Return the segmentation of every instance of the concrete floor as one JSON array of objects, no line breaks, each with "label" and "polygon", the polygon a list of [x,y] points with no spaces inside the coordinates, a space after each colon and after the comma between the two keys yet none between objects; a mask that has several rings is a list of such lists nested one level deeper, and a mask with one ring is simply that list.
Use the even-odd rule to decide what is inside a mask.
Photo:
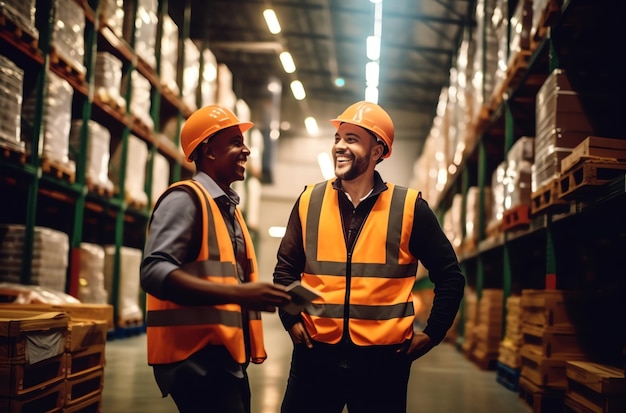
[{"label": "concrete floor", "polygon": [[[496,381],[496,372],[480,370],[451,345],[444,342],[413,364],[409,387],[408,412],[443,413],[528,413],[533,410],[519,396]],[[112,340],[106,343],[106,361],[102,408],[102,413],[155,413],[176,412],[176,407],[170,398],[161,398],[150,368],[146,363],[146,338],[145,333],[131,337]],[[291,343],[276,314],[264,314],[266,348],[269,358],[261,365],[251,365],[249,371],[252,393],[252,413],[278,413],[286,383],[291,355]]]}]

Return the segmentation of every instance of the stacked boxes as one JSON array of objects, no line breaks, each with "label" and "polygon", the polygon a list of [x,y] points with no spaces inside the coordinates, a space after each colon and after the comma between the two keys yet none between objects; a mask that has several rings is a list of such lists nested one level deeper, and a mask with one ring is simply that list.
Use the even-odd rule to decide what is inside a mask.
[{"label": "stacked boxes", "polygon": [[12,310],[1,310],[0,315],[0,379],[7,385],[0,386],[0,412],[56,411],[64,406],[65,399],[65,386],[66,364],[65,347],[69,317],[64,312],[39,312]]},{"label": "stacked boxes", "polygon": [[0,380],[10,385],[0,386],[0,411],[13,413],[65,411],[70,412],[100,411],[101,407],[105,360],[105,345],[112,315],[112,307],[107,305],[94,306],[79,304],[70,305],[22,304],[0,304]]},{"label": "stacked boxes", "polygon": [[77,406],[100,405],[104,379],[105,349],[107,334],[107,323],[103,320],[88,320],[72,319],[68,326],[68,338],[66,342],[66,362],[67,370],[65,382],[66,386],[66,398],[65,405],[66,409],[71,409]]},{"label": "stacked boxes", "polygon": [[536,115],[535,160],[532,173],[532,188],[533,192],[559,177],[561,160],[571,153],[573,148],[580,143],[588,136],[594,134],[590,121],[584,111],[581,101],[582,96],[573,89],[564,70],[556,69],[547,78],[536,95]]},{"label": "stacked boxes", "polygon": [[0,54],[0,146],[7,147],[24,153],[24,144],[20,139],[20,130],[24,71],[13,62]]},{"label": "stacked boxes", "polygon": [[498,361],[512,368],[517,369],[521,368],[520,351],[523,343],[522,328],[522,316],[521,297],[518,295],[511,295],[506,300],[506,324],[504,338],[500,343]]},{"label": "stacked boxes", "polygon": [[476,324],[474,328],[474,333],[476,342],[471,359],[476,362],[479,367],[484,369],[492,367],[498,357],[499,345],[502,336],[503,298],[503,290],[499,289],[483,289],[482,296],[478,302],[478,307]]},{"label": "stacked boxes", "polygon": [[567,360],[584,360],[586,356],[581,343],[581,338],[576,329],[578,318],[582,312],[581,303],[581,296],[579,292],[558,290],[522,290],[522,323],[523,342],[521,350],[521,357],[522,365],[521,376],[536,387],[554,390],[563,390],[567,387],[566,364]]}]

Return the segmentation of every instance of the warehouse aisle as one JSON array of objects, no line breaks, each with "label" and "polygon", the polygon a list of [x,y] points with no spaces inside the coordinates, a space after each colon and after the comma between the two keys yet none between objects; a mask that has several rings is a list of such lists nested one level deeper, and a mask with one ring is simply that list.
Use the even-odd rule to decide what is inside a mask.
[{"label": "warehouse aisle", "polygon": [[[414,364],[409,388],[408,412],[440,413],[528,413],[532,410],[516,394],[497,383],[495,371],[482,371],[469,361],[451,345],[443,343]],[[177,411],[170,398],[162,399],[154,381],[151,368],[146,364],[146,335],[108,341],[106,345],[106,361],[102,413],[169,413]],[[278,413],[289,368],[291,345],[289,339],[275,314],[267,314],[264,318],[268,359],[263,365],[252,365],[249,370],[253,396],[252,403],[252,413]]]}]

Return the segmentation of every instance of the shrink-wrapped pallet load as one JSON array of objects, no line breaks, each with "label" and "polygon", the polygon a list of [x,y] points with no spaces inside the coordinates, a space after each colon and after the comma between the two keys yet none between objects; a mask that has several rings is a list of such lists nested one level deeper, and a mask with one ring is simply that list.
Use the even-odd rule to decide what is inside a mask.
[{"label": "shrink-wrapped pallet load", "polygon": [[80,245],[80,261],[79,284],[78,298],[82,303],[97,304],[108,304],[108,294],[105,287],[104,276],[104,270],[105,254],[104,247],[96,244],[82,242]]},{"label": "shrink-wrapped pallet load", "polygon": [[[31,284],[47,288],[61,292],[65,292],[69,254],[69,236],[63,232],[45,227],[35,226],[34,235],[31,266]],[[20,224],[1,224],[0,229],[0,281],[12,283],[20,283],[23,263],[23,257],[25,245],[25,226]]]},{"label": "shrink-wrapped pallet load", "polygon": [[24,71],[8,58],[4,56],[0,55],[0,146],[23,152],[25,147],[24,143],[20,138],[23,85]]},{"label": "shrink-wrapped pallet load", "polygon": [[109,104],[111,106],[121,108],[125,113],[125,100],[120,93],[122,81],[122,61],[112,54],[107,52],[97,52],[94,73],[94,84],[95,92],[102,102]]},{"label": "shrink-wrapped pallet load", "polygon": [[[94,185],[109,192],[113,192],[113,184],[108,175],[108,168],[110,157],[110,141],[111,139],[109,130],[95,121],[89,120],[87,123],[87,147],[82,149],[86,154],[86,178],[89,185]],[[80,155],[81,149],[80,144],[81,132],[84,124],[82,120],[73,120],[70,133],[70,141],[71,157],[75,162]]]},{"label": "shrink-wrapped pallet load", "polygon": [[[60,77],[53,72],[49,71],[43,117],[44,121],[43,139],[39,140],[40,148],[28,148],[32,151],[38,152],[45,160],[58,163],[73,175],[75,171],[75,163],[69,159],[69,140],[72,112],[72,102],[74,90],[68,81]],[[32,140],[32,136],[35,119],[35,112],[36,96],[32,93],[24,101],[22,113],[23,120],[22,137],[27,146]]]},{"label": "shrink-wrapped pallet load", "polygon": [[161,84],[176,95],[179,93],[179,87],[177,83],[178,50],[179,34],[178,27],[169,15],[163,15],[163,33],[161,39],[161,53],[160,70]]},{"label": "shrink-wrapped pallet load", "polygon": [[[127,159],[126,164],[124,186],[124,197],[127,202],[139,207],[145,207],[147,204],[147,195],[144,188],[145,180],[146,167],[148,156],[148,151],[146,143],[134,135],[129,135],[128,140]],[[122,149],[121,143],[114,151],[109,164],[109,175],[115,187],[115,190],[119,192],[121,187]]]},{"label": "shrink-wrapped pallet load", "polygon": [[80,73],[85,74],[84,56],[85,50],[84,42],[85,16],[84,9],[76,4],[75,0],[54,0],[54,5],[55,23],[53,27],[51,38],[51,44],[55,54],[62,58],[74,69]]},{"label": "shrink-wrapped pallet load", "polygon": [[105,285],[111,301],[115,295],[113,291],[114,287],[114,279],[117,275],[117,302],[110,302],[117,310],[118,319],[116,321],[117,326],[137,325],[143,321],[143,313],[139,304],[140,287],[139,280],[139,271],[142,255],[142,251],[138,249],[122,246],[119,249],[119,272],[116,273],[115,262],[116,247],[108,244],[105,248],[105,263],[104,267],[105,281]]}]

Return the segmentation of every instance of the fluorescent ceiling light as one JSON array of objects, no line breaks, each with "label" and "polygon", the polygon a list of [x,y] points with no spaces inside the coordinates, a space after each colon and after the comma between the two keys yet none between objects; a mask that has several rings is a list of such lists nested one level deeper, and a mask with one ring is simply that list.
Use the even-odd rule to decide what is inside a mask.
[{"label": "fluorescent ceiling light", "polygon": [[314,136],[318,135],[319,131],[318,125],[315,118],[309,116],[309,117],[305,118],[305,126],[309,135]]},{"label": "fluorescent ceiling light", "polygon": [[378,88],[369,86],[365,88],[365,100],[374,103],[378,103]]},{"label": "fluorescent ceiling light", "polygon": [[378,60],[380,57],[380,37],[376,36],[368,36],[367,39],[367,55],[368,59],[373,60]]},{"label": "fluorescent ceiling light", "polygon": [[290,86],[293,94],[296,100],[303,100],[306,96],[306,92],[305,92],[303,84],[298,80],[295,80],[291,82]]},{"label": "fluorescent ceiling light", "polygon": [[277,34],[281,32],[281,27],[277,17],[273,9],[267,9],[263,11],[263,15],[264,17],[269,30],[272,34]]},{"label": "fluorescent ceiling light", "polygon": [[291,55],[289,52],[284,51],[280,53],[279,57],[282,65],[286,73],[291,73],[295,72],[296,68],[295,64]]},{"label": "fluorescent ceiling light", "polygon": [[366,85],[370,87],[377,87],[379,82],[379,63],[371,61],[366,64]]}]

